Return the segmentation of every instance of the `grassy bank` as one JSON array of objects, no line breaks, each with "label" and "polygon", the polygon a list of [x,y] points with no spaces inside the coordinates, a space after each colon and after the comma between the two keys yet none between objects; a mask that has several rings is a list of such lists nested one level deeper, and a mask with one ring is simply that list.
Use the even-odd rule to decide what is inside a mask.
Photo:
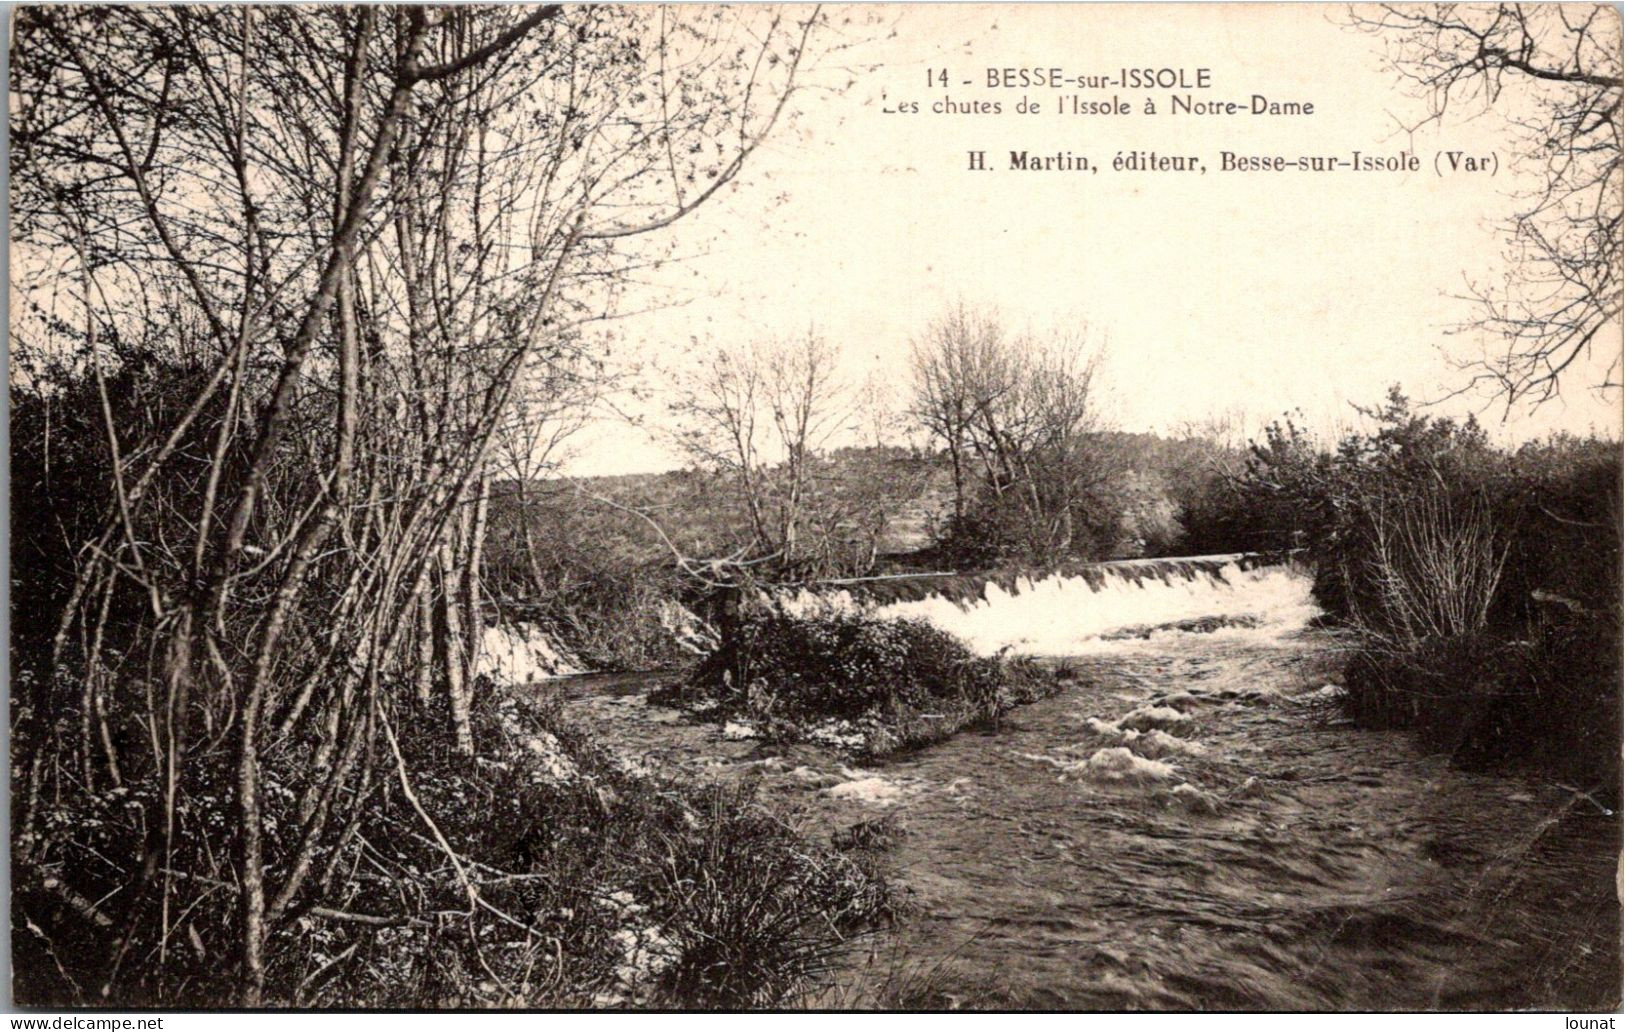
[{"label": "grassy bank", "polygon": [[[339,852],[316,858],[332,888],[293,910],[269,941],[267,1001],[300,1007],[762,1007],[794,1002],[819,986],[833,959],[864,933],[891,921],[893,897],[866,842],[813,843],[755,802],[749,789],[702,788],[633,771],[545,703],[495,691],[483,694],[475,717],[482,759],[460,757],[448,735],[401,736],[402,767],[386,758],[376,793],[363,802]],[[152,801],[117,792],[57,808],[32,872],[20,870],[13,896],[14,929],[17,1003],[35,1006],[206,1004],[231,1004],[236,972],[207,949],[235,923],[234,895],[224,879],[179,878],[168,888],[169,939],[111,922],[124,876],[97,858],[133,855]],[[189,791],[188,822],[217,820],[218,792]],[[429,722],[422,715],[398,711],[397,726]],[[279,806],[275,821],[295,817]]]},{"label": "grassy bank", "polygon": [[1007,710],[1054,693],[1075,675],[1067,668],[1050,668],[1025,658],[978,656],[959,639],[920,620],[886,619],[836,608],[798,616],[764,604],[740,614],[718,648],[685,679],[656,693],[651,699],[707,714],[733,731],[772,741],[814,741],[841,747],[859,758],[880,758],[939,742],[968,727],[994,724]]}]

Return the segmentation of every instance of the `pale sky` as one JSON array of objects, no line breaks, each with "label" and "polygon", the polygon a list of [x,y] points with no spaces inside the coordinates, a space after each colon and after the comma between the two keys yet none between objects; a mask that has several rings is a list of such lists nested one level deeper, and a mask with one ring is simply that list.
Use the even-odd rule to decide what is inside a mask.
[{"label": "pale sky", "polygon": [[[854,377],[876,372],[900,387],[905,382],[907,341],[952,299],[996,305],[1015,326],[1082,320],[1106,347],[1106,414],[1123,430],[1163,429],[1225,411],[1245,411],[1249,430],[1291,408],[1326,429],[1352,420],[1351,402],[1374,403],[1397,380],[1415,397],[1436,397],[1462,381],[1439,351],[1474,352],[1475,339],[1445,334],[1473,311],[1453,294],[1500,269],[1497,219],[1510,211],[1516,174],[1436,176],[1432,164],[1441,148],[1511,157],[1496,116],[1451,122],[1407,136],[1401,128],[1425,110],[1382,66],[1377,40],[1341,27],[1342,5],[896,6],[879,12],[897,34],[833,58],[813,81],[838,87],[800,95],[797,122],[757,153],[738,185],[675,231],[679,251],[697,256],[661,271],[661,290],[630,292],[628,310],[680,299],[683,303],[619,321],[614,355],[622,363],[678,364],[691,337],[723,342],[804,332],[810,324],[842,344]],[[1115,76],[1120,67],[1211,69],[1213,89],[1189,91],[1200,99],[1248,101],[1252,94],[1315,104],[1310,116],[1204,118],[1166,113],[1170,89],[1026,90],[1044,109],[1031,117],[1012,111],[1024,90],[983,88],[987,68],[1007,66]],[[1583,375],[1532,416],[1491,406],[1481,416],[1498,435],[1514,441],[1558,428],[1619,434],[1620,400],[1595,396]],[[1415,173],[1221,173],[1219,151],[1253,154],[1418,154],[1422,167]],[[581,438],[569,471],[585,475],[670,468],[676,461],[643,431],[602,421]],[[1113,172],[1109,164],[1120,149],[1202,156],[1207,175]],[[1002,171],[1009,150],[1082,153],[1103,167],[1096,173]],[[943,99],[1001,101],[1001,115],[884,114],[886,106]],[[1056,114],[1057,95],[1102,101],[1118,95],[1135,107],[1128,117]],[[842,91],[841,63],[878,64]],[[966,151],[984,149],[997,172],[969,172]],[[927,69],[946,67],[953,85],[927,89]],[[659,420],[659,400],[630,405]],[[1485,403],[1454,402],[1443,410],[1456,415]],[[657,394],[668,377],[652,372],[646,383]],[[1160,113],[1140,113],[1149,96]]]}]

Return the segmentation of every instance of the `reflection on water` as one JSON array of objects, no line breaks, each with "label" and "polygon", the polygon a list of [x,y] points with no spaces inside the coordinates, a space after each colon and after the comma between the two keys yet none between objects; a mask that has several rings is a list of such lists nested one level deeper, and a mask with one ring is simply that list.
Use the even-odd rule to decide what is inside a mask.
[{"label": "reflection on water", "polygon": [[1620,820],[1560,787],[1534,780],[1466,773],[1416,750],[1406,734],[1358,731],[1338,718],[1333,640],[1322,631],[1280,636],[1183,634],[1159,637],[1075,662],[1086,676],[1066,693],[1008,714],[998,734],[971,733],[872,770],[852,771],[826,750],[732,742],[631,696],[560,685],[618,747],[706,774],[760,773],[766,793],[824,832],[889,811],[907,831],[891,860],[916,903],[894,938],[878,941],[843,974],[837,1001],[942,1006],[1187,1009],[1613,1009],[1619,1004],[1621,912],[1615,888]]}]

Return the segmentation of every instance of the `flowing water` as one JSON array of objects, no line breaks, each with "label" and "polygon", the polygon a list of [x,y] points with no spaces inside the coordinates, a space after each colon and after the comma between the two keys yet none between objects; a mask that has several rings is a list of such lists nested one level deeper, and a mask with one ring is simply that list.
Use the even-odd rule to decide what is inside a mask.
[{"label": "flowing water", "polygon": [[[643,703],[636,682],[555,682],[620,748],[713,777],[758,776],[767,797],[796,812],[815,834],[890,814],[904,833],[887,860],[912,901],[897,930],[854,960],[825,1005],[1133,1009],[1616,1009],[1621,983],[1620,820],[1584,796],[1538,779],[1468,773],[1420,750],[1406,734],[1359,731],[1339,717],[1336,640],[1330,632],[1303,628],[1304,595],[1291,596],[1268,571],[1252,575],[1267,603],[1227,605],[1243,627],[1117,635],[1094,626],[1089,640],[1046,629],[1028,652],[1065,637],[1078,678],[1066,692],[1007,714],[996,733],[974,732],[868,770],[854,770],[828,749],[762,746]],[[996,605],[973,630],[990,648],[1013,637],[987,627]],[[1250,582],[1233,571],[1217,576],[1223,589]]]}]

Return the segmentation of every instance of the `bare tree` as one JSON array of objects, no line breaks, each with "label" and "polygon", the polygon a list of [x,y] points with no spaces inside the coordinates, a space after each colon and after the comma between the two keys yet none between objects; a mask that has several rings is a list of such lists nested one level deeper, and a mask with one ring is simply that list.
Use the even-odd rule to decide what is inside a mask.
[{"label": "bare tree", "polygon": [[[1608,363],[1599,387],[1612,390],[1620,385],[1620,342],[1611,334],[1621,315],[1621,23],[1618,8],[1600,4],[1448,4],[1351,7],[1351,23],[1385,39],[1391,66],[1418,89],[1428,105],[1426,121],[1440,120],[1461,107],[1499,111],[1506,124],[1513,162],[1537,181],[1515,197],[1516,208],[1505,224],[1507,272],[1502,283],[1471,286],[1480,315],[1465,327],[1496,341],[1473,363],[1471,385],[1490,384],[1511,403],[1526,399],[1538,403],[1556,395],[1565,376],[1579,362],[1599,357]],[[1597,345],[1609,350],[1594,357]]]},{"label": "bare tree", "polygon": [[962,524],[971,514],[973,497],[982,506],[986,532],[1007,539],[999,548],[1015,547],[1028,558],[1051,562],[1067,556],[1079,543],[1079,516],[1106,516],[1099,493],[1116,475],[1116,461],[1100,438],[1094,391],[1099,355],[1082,332],[1056,331],[1046,336],[1005,334],[997,315],[958,304],[935,322],[913,347],[914,415],[928,435],[942,444],[952,466],[955,488],[955,523]]},{"label": "bare tree", "polygon": [[750,527],[749,551],[757,559],[769,560],[782,573],[800,570],[811,551],[804,539],[818,490],[815,474],[820,455],[853,414],[853,395],[839,372],[839,350],[814,330],[800,337],[718,349],[698,371],[683,378],[673,409],[679,425],[676,441],[697,465],[722,473],[734,486]]},{"label": "bare tree", "polygon": [[[446,842],[416,799],[396,734],[432,662],[462,752],[474,750],[468,710],[481,624],[479,565],[496,445],[524,396],[555,405],[581,357],[575,325],[610,306],[629,259],[620,242],[671,226],[724,188],[776,124],[791,93],[817,12],[537,7],[36,8],[19,14],[13,64],[13,197],[22,266],[64,269],[72,278],[13,281],[24,310],[13,345],[105,382],[129,353],[186,372],[158,386],[173,398],[122,424],[102,390],[107,461],[97,530],[73,544],[77,570],[39,683],[85,685],[74,706],[89,734],[64,738],[49,694],[27,700],[25,796],[59,800],[142,775],[156,805],[128,879],[107,896],[121,908],[100,994],[112,993],[131,955],[156,957],[152,999],[170,998],[165,965],[182,920],[197,950],[240,957],[240,1002],[261,1002],[275,933],[334,891],[368,802],[395,780],[435,842]],[[44,828],[36,805],[18,815],[21,869],[58,869],[74,829]],[[203,819],[222,785],[232,825],[227,839]],[[447,847],[474,914],[479,894]]]},{"label": "bare tree", "polygon": [[522,394],[498,432],[492,474],[503,478],[514,496],[519,544],[532,594],[544,590],[547,583],[542,552],[543,543],[538,540],[530,514],[537,501],[535,486],[556,472],[567,457],[569,443],[589,422],[595,403],[610,384],[601,366],[573,352],[566,361],[547,363],[531,373],[535,380]]},{"label": "bare tree", "polygon": [[911,413],[929,437],[941,443],[949,459],[953,480],[955,521],[962,520],[966,510],[966,480],[979,404],[987,399],[989,386],[1006,378],[1000,370],[1006,338],[995,312],[974,309],[961,300],[930,324],[926,331],[912,342],[910,355],[914,394]]}]

